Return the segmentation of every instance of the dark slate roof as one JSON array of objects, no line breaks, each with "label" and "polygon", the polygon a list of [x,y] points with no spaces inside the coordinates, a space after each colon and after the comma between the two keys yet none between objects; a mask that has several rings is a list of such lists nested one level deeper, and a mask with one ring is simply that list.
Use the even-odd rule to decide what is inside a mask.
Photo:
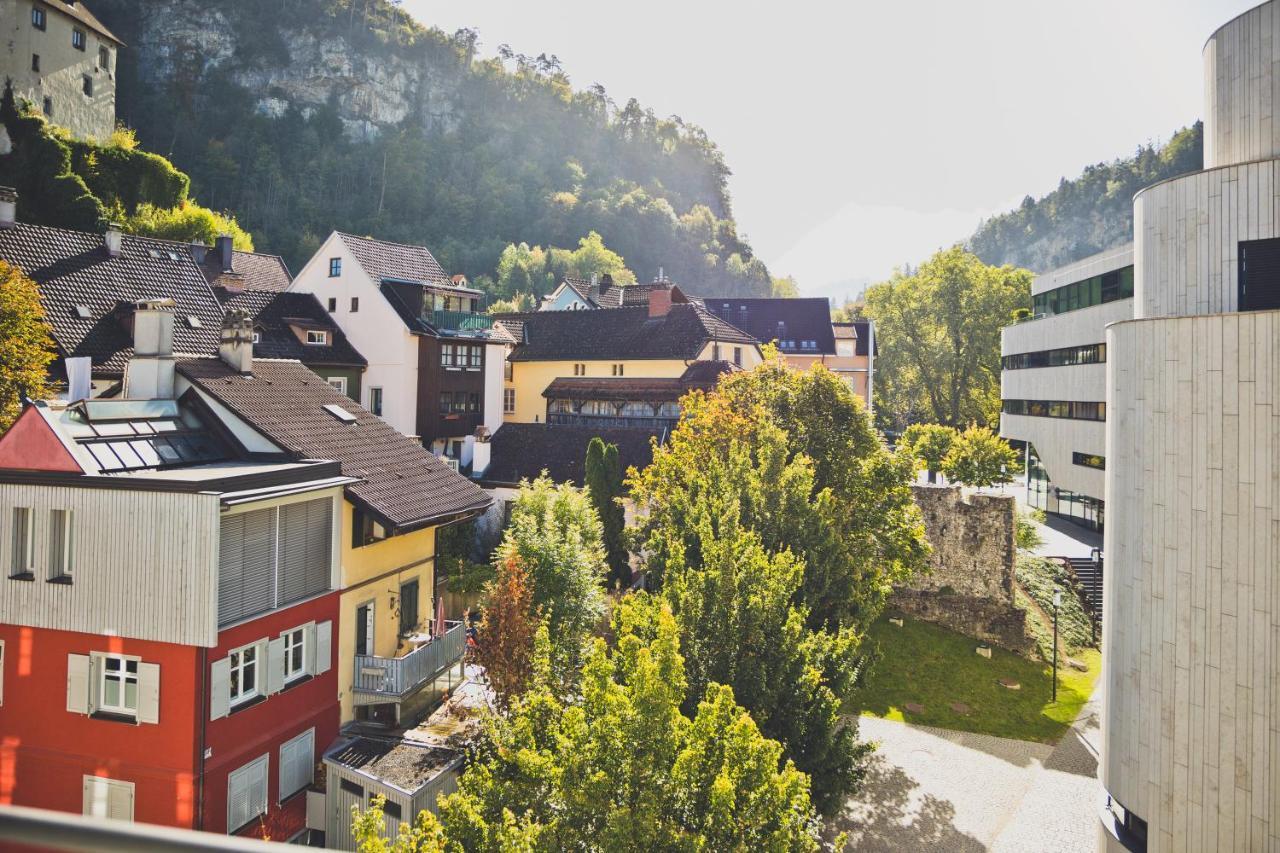
[{"label": "dark slate roof", "polygon": [[338,232],[340,238],[357,259],[367,275],[376,283],[389,279],[418,282],[440,282],[451,283],[451,279],[429,251],[424,247],[390,242]]},{"label": "dark slate roof", "polygon": [[[294,359],[308,365],[364,368],[368,362],[353,346],[316,297],[309,293],[246,289],[238,292],[215,288],[215,292],[227,310],[235,309],[244,310],[253,319],[255,331],[259,333],[259,341],[253,345],[254,357],[278,359]],[[330,343],[326,346],[306,344],[293,332],[292,325],[304,329],[322,329],[328,331]]]},{"label": "dark slate roof", "polygon": [[[835,354],[835,346],[828,299],[822,298],[748,298],[708,297],[704,300],[707,310],[743,329],[762,342],[789,341],[792,345],[779,348],[786,354]],[[802,348],[801,341],[813,341],[817,348]]]},{"label": "dark slate roof", "polygon": [[652,461],[651,438],[666,438],[660,432],[635,428],[605,428],[519,423],[506,423],[501,426],[491,439],[491,460],[482,482],[494,484],[514,484],[523,479],[535,479],[544,468],[553,480],[582,485],[587,447],[592,438],[598,436],[604,441],[618,445],[619,458],[624,470],[631,465],[642,469]]},{"label": "dark slate roof", "polygon": [[522,341],[513,350],[509,360],[520,361],[619,359],[694,359],[709,340],[755,344],[753,337],[692,304],[674,304],[665,316],[650,318],[647,307],[620,308],[606,311],[552,311],[500,316],[505,321],[519,321],[523,324]]},{"label": "dark slate roof", "polygon": [[580,298],[589,304],[595,304],[592,295],[592,282],[588,279],[570,276],[564,276],[563,283],[568,287]]},{"label": "dark slate roof", "polygon": [[[281,447],[300,458],[318,458],[339,461],[345,475],[362,478],[362,482],[346,487],[349,498],[385,525],[400,529],[414,529],[485,508],[491,500],[482,489],[452,470],[417,443],[358,405],[299,362],[255,360],[253,375],[242,376],[216,358],[180,360],[178,371]],[[355,423],[344,423],[323,407],[336,406],[356,417]]]},{"label": "dark slate roof", "polygon": [[718,382],[721,375],[736,369],[732,364],[722,361],[699,361],[690,365],[680,377],[655,378],[605,377],[559,377],[552,381],[541,394],[548,399],[639,401],[662,402],[675,401],[691,390],[711,390]]},{"label": "dark slate roof", "polygon": [[[842,339],[855,338],[856,342],[855,355],[860,356],[867,356],[869,344],[871,338],[869,321],[861,320],[845,323],[832,323],[836,338]],[[876,349],[878,355],[878,343]]]},{"label": "dark slate roof", "polygon": [[201,267],[210,285],[254,290],[285,291],[292,282],[292,276],[281,256],[250,252],[234,251],[231,272],[223,271],[216,259],[217,251],[209,251]]},{"label": "dark slate roof", "polygon": [[[216,352],[223,311],[185,243],[123,235],[120,256],[112,258],[105,252],[103,235],[18,223],[12,228],[0,229],[0,259],[16,265],[37,282],[45,314],[62,354],[67,357],[90,356],[97,375],[121,375],[132,350],[132,335],[119,317],[130,315],[130,303],[144,299],[169,298],[175,300],[174,348],[179,354],[208,355]],[[188,317],[196,317],[200,326],[193,326]],[[83,307],[88,316],[82,318],[78,307]]]},{"label": "dark slate roof", "polygon": [[101,23],[85,6],[82,0],[78,0],[73,5],[61,0],[46,0],[42,5],[68,16],[119,45],[123,46],[123,42]]}]

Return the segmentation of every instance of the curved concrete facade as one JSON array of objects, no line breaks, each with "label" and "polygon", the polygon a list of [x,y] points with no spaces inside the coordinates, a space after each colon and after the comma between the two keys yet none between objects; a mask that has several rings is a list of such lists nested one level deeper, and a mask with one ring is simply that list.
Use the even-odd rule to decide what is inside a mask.
[{"label": "curved concrete facade", "polygon": [[[1280,848],[1280,311],[1238,313],[1239,242],[1280,237],[1280,116],[1272,117],[1272,102],[1280,102],[1280,0],[1273,0],[1229,22],[1212,36],[1204,49],[1206,170],[1149,187],[1135,196],[1135,319],[1108,327],[1107,488],[1104,746],[1099,770],[1103,785],[1153,851]],[[1144,849],[1139,843],[1125,848],[1115,834],[1103,833],[1107,849]]]}]

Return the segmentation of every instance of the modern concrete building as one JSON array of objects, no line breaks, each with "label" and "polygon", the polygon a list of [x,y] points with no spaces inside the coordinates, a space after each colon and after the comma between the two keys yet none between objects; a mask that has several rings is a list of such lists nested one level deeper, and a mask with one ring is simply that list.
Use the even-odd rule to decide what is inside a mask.
[{"label": "modern concrete building", "polygon": [[1102,837],[1110,850],[1280,850],[1280,461],[1280,181],[1280,117],[1273,108],[1273,93],[1280,90],[1280,4],[1273,0],[1243,14],[1214,32],[1205,46],[1205,169],[1146,188],[1134,199],[1135,267],[1134,318],[1107,329],[1107,573],[1105,577],[1103,750],[1099,775],[1110,797]]},{"label": "modern concrete building", "polygon": [[29,101],[53,123],[68,129],[76,136],[107,140],[115,127],[116,73],[117,53],[122,44],[79,0],[0,0],[0,81],[11,79],[16,97]]},{"label": "modern concrete building", "polygon": [[1133,317],[1133,245],[1128,243],[1039,276],[1032,282],[1033,310],[1031,318],[1002,330],[1001,435],[1025,443],[1027,503],[1096,530],[1104,528],[1104,504],[1106,364],[1105,327],[1110,323]]}]

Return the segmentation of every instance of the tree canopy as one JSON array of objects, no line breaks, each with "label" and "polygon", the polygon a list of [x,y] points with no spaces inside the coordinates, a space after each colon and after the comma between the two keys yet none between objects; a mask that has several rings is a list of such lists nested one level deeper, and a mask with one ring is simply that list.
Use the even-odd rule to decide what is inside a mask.
[{"label": "tree canopy", "polygon": [[970,426],[955,438],[943,462],[943,470],[949,480],[980,488],[1010,482],[1018,466],[1017,454],[1007,442],[986,427]]},{"label": "tree canopy", "polygon": [[997,422],[1000,404],[1000,330],[1013,322],[1017,310],[1030,307],[1030,272],[1008,266],[991,267],[960,246],[939,251],[913,273],[896,272],[889,281],[871,286],[866,292],[865,314],[875,321],[879,356],[876,361],[877,412],[887,428],[902,429],[912,423],[926,421],[959,428],[969,423],[984,425]]},{"label": "tree canopy", "polygon": [[588,445],[584,468],[585,486],[601,521],[603,541],[609,566],[609,586],[625,589],[630,586],[632,579],[629,554],[624,541],[625,511],[620,501],[625,492],[617,444],[606,443],[598,437],[593,437]]},{"label": "tree canopy", "polygon": [[18,268],[0,260],[0,432],[6,430],[20,414],[23,398],[46,399],[53,395],[47,384],[47,368],[55,357],[55,347],[46,324],[36,284]]},{"label": "tree canopy", "polygon": [[942,465],[958,434],[955,428],[938,424],[911,424],[903,433],[901,443],[904,449],[920,461],[928,472],[929,482],[935,482],[937,472],[942,470]]}]

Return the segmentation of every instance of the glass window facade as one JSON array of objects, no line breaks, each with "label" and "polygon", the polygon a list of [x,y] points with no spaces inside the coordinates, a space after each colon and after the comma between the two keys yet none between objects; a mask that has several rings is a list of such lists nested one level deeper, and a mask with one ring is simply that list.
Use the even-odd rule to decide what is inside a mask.
[{"label": "glass window facade", "polygon": [[1073,464],[1105,471],[1105,457],[1100,455],[1092,454],[1088,454],[1077,452],[1073,452],[1072,456]]},{"label": "glass window facade", "polygon": [[1128,266],[1121,269],[1073,283],[1033,296],[1033,314],[1038,317],[1056,315],[1134,296],[1134,266]]},{"label": "glass window facade", "polygon": [[1101,402],[1024,400],[1008,399],[1003,401],[1002,412],[1006,414],[1098,421],[1106,421],[1106,404]]},{"label": "glass window facade", "polygon": [[1070,366],[1105,363],[1106,359],[1106,343],[1038,351],[1005,356],[1002,359],[1002,367],[1006,370],[1063,366]]},{"label": "glass window facade", "polygon": [[1027,463],[1027,503],[1052,515],[1068,519],[1087,528],[1101,532],[1104,528],[1104,501],[1059,488],[1052,483],[1037,454],[1033,445],[1029,445]]}]

